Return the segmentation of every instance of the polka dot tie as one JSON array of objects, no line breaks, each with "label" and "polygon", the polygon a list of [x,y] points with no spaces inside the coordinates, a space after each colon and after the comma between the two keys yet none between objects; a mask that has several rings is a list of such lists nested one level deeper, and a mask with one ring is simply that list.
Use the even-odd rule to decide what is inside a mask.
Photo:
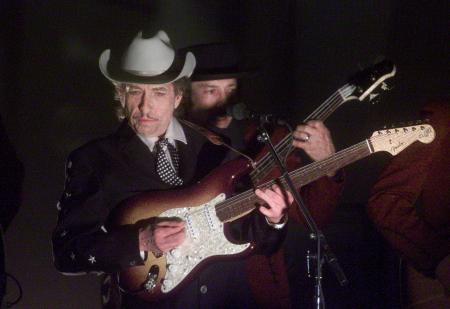
[{"label": "polka dot tie", "polygon": [[[156,144],[156,156],[157,154],[156,170],[158,174],[162,181],[173,186],[180,186],[183,184],[183,180],[177,175],[179,166],[179,158],[178,153],[175,147],[170,143],[169,143],[167,138],[161,138]],[[171,156],[172,166],[167,157],[166,152],[166,148]]]}]

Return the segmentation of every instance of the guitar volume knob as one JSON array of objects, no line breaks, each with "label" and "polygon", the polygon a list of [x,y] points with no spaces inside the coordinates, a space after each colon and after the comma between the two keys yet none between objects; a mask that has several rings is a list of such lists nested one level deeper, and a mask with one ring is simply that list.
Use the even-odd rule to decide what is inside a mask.
[{"label": "guitar volume knob", "polygon": [[171,253],[171,255],[175,258],[179,258],[181,255],[181,253],[179,249],[175,248],[176,249],[172,249],[170,253]]},{"label": "guitar volume knob", "polygon": [[164,290],[170,289],[171,288],[173,284],[172,280],[166,279],[165,279],[162,284]]}]

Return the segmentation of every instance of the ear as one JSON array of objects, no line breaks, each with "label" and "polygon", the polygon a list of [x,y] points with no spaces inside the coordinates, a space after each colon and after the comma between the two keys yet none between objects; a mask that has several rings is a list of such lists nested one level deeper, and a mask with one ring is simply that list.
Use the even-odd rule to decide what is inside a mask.
[{"label": "ear", "polygon": [[174,104],[175,109],[177,109],[181,102],[183,98],[183,94],[179,94],[175,96],[175,106]]}]

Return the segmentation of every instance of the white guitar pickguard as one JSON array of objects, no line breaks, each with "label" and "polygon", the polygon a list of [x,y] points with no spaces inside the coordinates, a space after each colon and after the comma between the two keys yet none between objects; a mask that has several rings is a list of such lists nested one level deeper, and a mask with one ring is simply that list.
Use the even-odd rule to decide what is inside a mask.
[{"label": "white guitar pickguard", "polygon": [[186,222],[186,238],[182,245],[165,254],[167,269],[165,276],[162,283],[161,291],[166,294],[176,287],[200,263],[208,257],[220,255],[232,255],[242,252],[250,246],[250,243],[237,245],[228,241],[224,235],[223,224],[217,217],[215,211],[215,205],[225,200],[225,194],[222,193],[207,203],[196,207],[170,209],[160,214],[160,217],[178,217],[182,219]]}]

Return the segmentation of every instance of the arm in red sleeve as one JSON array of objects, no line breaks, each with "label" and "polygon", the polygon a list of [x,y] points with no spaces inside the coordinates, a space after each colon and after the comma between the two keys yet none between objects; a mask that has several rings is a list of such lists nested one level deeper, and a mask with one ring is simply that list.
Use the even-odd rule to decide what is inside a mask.
[{"label": "arm in red sleeve", "polygon": [[370,217],[378,229],[393,247],[419,270],[432,274],[437,264],[450,253],[450,192],[450,147],[448,129],[448,109],[447,112],[434,113],[434,117],[443,117],[443,122],[433,117],[431,123],[436,131],[436,139],[430,144],[423,144],[417,142],[394,158],[385,169],[377,182],[373,187],[367,210]]}]

